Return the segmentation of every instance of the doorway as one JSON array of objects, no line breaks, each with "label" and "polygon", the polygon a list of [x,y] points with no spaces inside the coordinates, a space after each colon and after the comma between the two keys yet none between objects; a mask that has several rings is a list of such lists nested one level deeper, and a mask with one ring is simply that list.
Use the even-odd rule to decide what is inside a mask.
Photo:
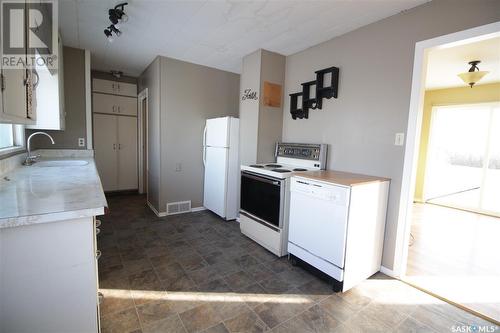
[{"label": "doorway", "polygon": [[146,88],[138,94],[138,112],[139,118],[138,125],[139,141],[138,139],[139,151],[139,166],[138,170],[139,176],[139,193],[148,195],[148,157],[149,153],[148,136],[148,89]]},{"label": "doorway", "polygon": [[[493,322],[500,324],[500,287],[497,282],[500,278],[500,261],[495,238],[500,232],[500,218],[496,216],[500,207],[494,201],[500,184],[495,177],[498,171],[496,163],[500,156],[499,137],[500,120],[498,108],[500,104],[500,80],[491,80],[476,84],[472,89],[463,82],[457,81],[457,74],[466,71],[468,63],[482,44],[467,48],[466,45],[500,39],[500,22],[420,42],[416,44],[410,108],[402,185],[394,270],[394,275],[417,287]],[[433,87],[428,86],[436,72],[438,77],[445,76],[456,83],[451,86],[441,83]],[[441,51],[446,55],[442,64],[433,67],[433,57]],[[500,68],[500,53],[494,57],[491,73],[497,73]],[[462,58],[463,66],[445,74],[457,58]],[[493,97],[485,98],[480,91],[489,91]],[[434,75],[431,69],[438,67]]]}]

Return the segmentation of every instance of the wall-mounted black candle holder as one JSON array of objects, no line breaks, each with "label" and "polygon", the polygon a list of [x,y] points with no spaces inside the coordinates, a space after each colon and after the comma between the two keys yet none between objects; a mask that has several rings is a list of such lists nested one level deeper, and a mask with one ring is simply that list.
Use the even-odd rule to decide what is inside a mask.
[{"label": "wall-mounted black candle holder", "polygon": [[[331,67],[314,72],[316,73],[316,95],[318,99],[326,98],[329,99],[333,97],[337,99],[338,92],[339,68],[335,67]],[[325,75],[331,73],[331,78],[330,82],[325,82]]]},{"label": "wall-mounted black candle holder", "polygon": [[[290,94],[290,112],[294,120],[298,118],[301,119],[308,118],[309,109],[322,109],[323,104],[322,103],[323,98],[329,99],[338,97],[339,68],[335,67],[329,67],[315,72],[316,76],[316,80],[302,83],[302,92]],[[330,73],[330,80],[325,80],[325,77]],[[302,103],[297,102],[300,96],[302,99]],[[314,88],[315,96],[310,95]],[[301,107],[299,110],[299,104]]]},{"label": "wall-mounted black candle holder", "polygon": [[[302,109],[305,110],[314,109],[318,108],[318,99],[316,98],[317,94],[315,84],[316,86],[316,80],[307,82],[301,84],[302,86]],[[314,95],[315,96],[311,97],[311,90],[315,91],[314,92]],[[319,108],[321,108],[321,98],[319,101]],[[314,86],[314,89],[310,89],[313,88]]]},{"label": "wall-mounted black candle holder", "polygon": [[[302,92],[298,93],[289,94],[291,103],[290,108],[290,112],[292,116],[292,119],[294,119],[300,118],[298,119],[308,118],[308,110],[305,110],[301,108],[299,110],[299,104],[298,100],[300,96],[302,99]],[[300,103],[301,106],[304,103]]]}]

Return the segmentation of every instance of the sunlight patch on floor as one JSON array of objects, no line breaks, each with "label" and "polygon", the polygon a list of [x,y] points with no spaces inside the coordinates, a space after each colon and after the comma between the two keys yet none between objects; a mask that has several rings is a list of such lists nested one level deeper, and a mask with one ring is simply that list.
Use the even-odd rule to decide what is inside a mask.
[{"label": "sunlight patch on floor", "polygon": [[492,288],[492,286],[499,286],[499,278],[490,276],[408,276],[407,280],[412,283],[432,291],[440,291],[438,292],[445,297],[449,295],[453,297],[454,302],[472,303],[499,303],[500,307],[500,287]]},{"label": "sunlight patch on floor", "polygon": [[[280,294],[258,294],[236,293],[199,292],[184,292],[162,291],[132,290],[131,291],[135,298],[139,298],[145,300],[158,300],[183,301],[190,302],[194,301],[199,302],[229,302],[233,303],[244,302],[254,302],[258,303],[263,302],[267,302],[293,304],[303,304],[312,303],[311,300],[301,295],[291,294],[282,295]],[[117,299],[124,299],[130,296],[128,290],[118,289],[99,289],[106,297]]]}]

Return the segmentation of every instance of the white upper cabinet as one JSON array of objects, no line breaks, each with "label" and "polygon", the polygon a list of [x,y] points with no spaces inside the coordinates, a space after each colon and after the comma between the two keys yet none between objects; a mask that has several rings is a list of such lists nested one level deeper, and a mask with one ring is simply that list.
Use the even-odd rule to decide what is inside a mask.
[{"label": "white upper cabinet", "polygon": [[35,101],[32,107],[36,109],[36,123],[32,125],[28,125],[27,128],[49,130],[65,130],[64,88],[63,55],[63,47],[60,35],[58,41],[58,54],[59,60],[57,70],[49,69],[43,65],[38,65],[41,61],[37,63],[36,69],[32,71],[35,80],[34,87],[34,97]]},{"label": "white upper cabinet", "polygon": [[[8,68],[0,63],[0,88],[1,94],[0,103],[0,123],[27,124],[33,124],[36,117],[36,110],[31,107],[33,82],[26,68]],[[26,42],[28,28],[26,24],[28,20],[24,17],[25,24],[24,37]],[[27,48],[26,43],[24,43],[25,52],[23,58],[25,64],[27,60],[26,58]],[[3,60],[4,51],[0,42],[0,55]]]},{"label": "white upper cabinet", "polygon": [[93,92],[97,92],[109,94],[119,95],[133,97],[137,97],[137,88],[136,84],[127,83],[94,78],[93,81]]},{"label": "white upper cabinet", "polygon": [[137,99],[132,97],[118,96],[100,93],[93,93],[93,113],[103,113],[121,115],[137,116]]}]

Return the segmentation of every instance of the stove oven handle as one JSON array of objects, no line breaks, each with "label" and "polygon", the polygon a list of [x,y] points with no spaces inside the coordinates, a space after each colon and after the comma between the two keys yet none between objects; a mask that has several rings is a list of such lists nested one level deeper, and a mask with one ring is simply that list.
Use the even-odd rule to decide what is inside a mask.
[{"label": "stove oven handle", "polygon": [[266,178],[250,175],[246,173],[243,173],[242,176],[256,180],[267,183],[277,186],[280,186],[280,182],[278,181],[274,181]]}]

